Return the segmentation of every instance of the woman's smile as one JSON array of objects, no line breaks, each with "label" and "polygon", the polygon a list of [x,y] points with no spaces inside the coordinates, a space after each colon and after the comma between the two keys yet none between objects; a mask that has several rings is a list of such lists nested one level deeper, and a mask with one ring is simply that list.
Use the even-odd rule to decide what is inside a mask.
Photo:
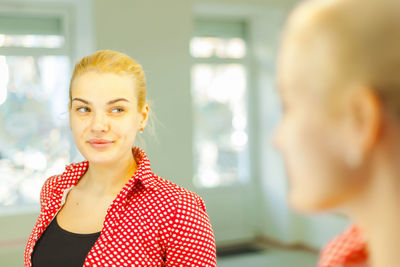
[{"label": "woman's smile", "polygon": [[89,144],[92,148],[101,150],[109,148],[114,142],[114,141],[103,139],[99,139],[95,138],[97,139],[90,139],[88,142]]}]

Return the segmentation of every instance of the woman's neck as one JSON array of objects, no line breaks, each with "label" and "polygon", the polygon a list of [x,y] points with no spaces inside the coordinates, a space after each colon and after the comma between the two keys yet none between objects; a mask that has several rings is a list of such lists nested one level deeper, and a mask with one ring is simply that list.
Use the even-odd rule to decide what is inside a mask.
[{"label": "woman's neck", "polygon": [[93,194],[98,195],[116,195],[134,174],[137,168],[137,164],[131,152],[123,158],[115,161],[116,162],[104,164],[89,162],[89,166],[87,171],[83,177],[82,177],[77,185],[79,188]]},{"label": "woman's neck", "polygon": [[366,190],[358,200],[349,209],[356,223],[360,228],[367,242],[370,258],[371,267],[379,267],[398,266],[400,261],[400,255],[399,251],[400,245],[400,170],[400,164],[393,164],[395,159],[381,158],[382,160],[376,162],[371,173],[369,184]]}]

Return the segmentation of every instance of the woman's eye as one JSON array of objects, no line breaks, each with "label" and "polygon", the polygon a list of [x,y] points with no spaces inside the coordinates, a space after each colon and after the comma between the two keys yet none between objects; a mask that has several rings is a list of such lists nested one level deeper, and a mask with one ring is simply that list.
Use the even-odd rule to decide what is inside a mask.
[{"label": "woman's eye", "polygon": [[113,108],[111,111],[111,113],[121,113],[125,110],[122,108]]},{"label": "woman's eye", "polygon": [[81,113],[85,113],[90,111],[90,109],[86,107],[78,107],[76,110]]}]

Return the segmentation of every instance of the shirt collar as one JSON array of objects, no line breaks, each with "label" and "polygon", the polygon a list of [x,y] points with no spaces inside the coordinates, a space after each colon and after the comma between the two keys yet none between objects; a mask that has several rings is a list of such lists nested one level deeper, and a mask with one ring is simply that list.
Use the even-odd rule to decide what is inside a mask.
[{"label": "shirt collar", "polygon": [[[138,184],[136,183],[140,183],[146,188],[153,189],[157,189],[157,183],[155,175],[152,173],[151,168],[150,162],[147,156],[143,150],[137,147],[132,147],[132,153],[137,163],[137,168],[134,174],[122,189],[122,193],[126,196],[128,192],[132,190]],[[76,185],[79,180],[86,171],[88,169],[89,163],[88,161],[84,161],[79,163],[73,163],[66,167],[65,172],[61,175],[61,179],[59,185],[61,190],[66,189],[74,185]]]}]

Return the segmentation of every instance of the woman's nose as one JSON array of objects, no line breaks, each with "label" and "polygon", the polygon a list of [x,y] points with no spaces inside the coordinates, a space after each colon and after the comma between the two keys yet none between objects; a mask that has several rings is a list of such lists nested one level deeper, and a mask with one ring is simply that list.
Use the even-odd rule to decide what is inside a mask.
[{"label": "woman's nose", "polygon": [[109,123],[106,116],[103,114],[97,113],[93,116],[92,120],[91,129],[93,132],[107,132],[110,128]]}]

